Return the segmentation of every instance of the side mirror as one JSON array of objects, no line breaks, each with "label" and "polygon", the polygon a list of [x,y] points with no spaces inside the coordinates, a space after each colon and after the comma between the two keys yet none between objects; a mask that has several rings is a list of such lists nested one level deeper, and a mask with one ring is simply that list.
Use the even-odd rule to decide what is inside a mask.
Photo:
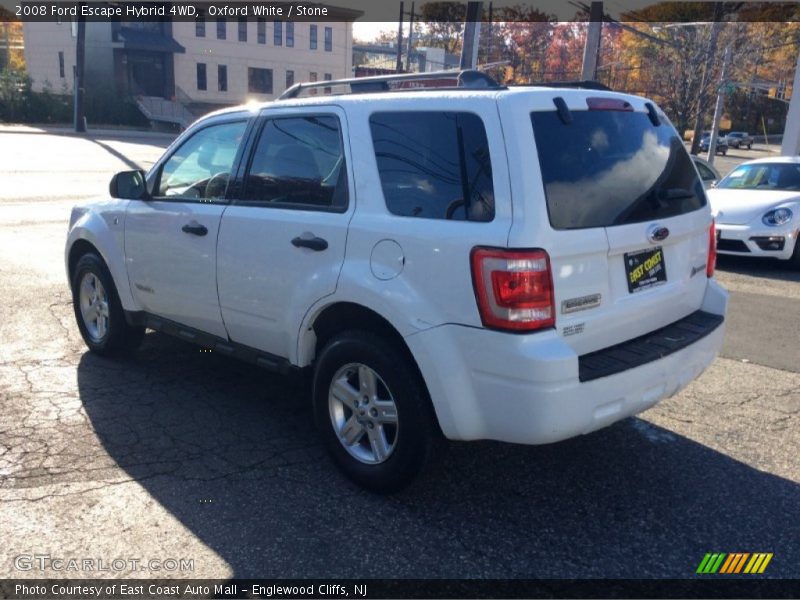
[{"label": "side mirror", "polygon": [[120,172],[114,175],[109,186],[109,192],[112,198],[116,198],[138,200],[144,200],[149,198],[144,171],[138,170]]}]

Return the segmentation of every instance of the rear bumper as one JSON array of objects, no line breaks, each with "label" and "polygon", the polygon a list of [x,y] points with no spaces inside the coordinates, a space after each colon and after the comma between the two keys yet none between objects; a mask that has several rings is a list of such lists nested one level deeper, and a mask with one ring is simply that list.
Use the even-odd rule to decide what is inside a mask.
[{"label": "rear bumper", "polygon": [[[515,335],[455,325],[446,325],[412,335],[406,339],[419,364],[429,389],[442,430],[448,438],[462,440],[490,439],[527,444],[550,443],[593,431],[645,410],[664,398],[672,396],[701,374],[713,360],[722,344],[725,329],[724,322],[696,341],[664,357],[609,375],[582,382],[580,376],[580,359],[554,330],[531,335]],[[709,280],[702,311],[716,315],[725,315],[728,295],[714,280]]]},{"label": "rear bumper", "polygon": [[[717,223],[716,228],[721,238],[718,244],[718,253],[728,255],[767,257],[782,259],[787,259],[791,258],[799,233],[796,222],[790,222],[784,226],[776,227],[754,227],[750,225],[730,225],[722,223]],[[772,238],[777,241],[783,239],[782,249],[769,249],[770,245],[764,242]]]}]

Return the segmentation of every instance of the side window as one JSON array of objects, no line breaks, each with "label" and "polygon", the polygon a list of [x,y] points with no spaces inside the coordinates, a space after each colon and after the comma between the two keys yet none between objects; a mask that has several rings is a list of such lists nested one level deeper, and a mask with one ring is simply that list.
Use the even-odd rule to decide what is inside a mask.
[{"label": "side window", "polygon": [[702,163],[695,163],[701,176],[701,179],[705,181],[711,181],[717,178],[711,170],[707,166]]},{"label": "side window", "polygon": [[157,196],[170,199],[183,199],[209,201],[224,198],[228,181],[238,149],[241,143],[246,127],[246,121],[235,121],[211,126],[201,129],[180,146],[164,164],[160,172]]},{"label": "side window", "polygon": [[347,203],[347,180],[341,134],[338,118],[331,116],[307,116],[271,119],[265,123],[255,149],[246,180],[243,201],[281,205],[294,205],[298,208],[345,210]]},{"label": "side window", "polygon": [[492,221],[495,213],[492,173],[488,142],[482,120],[472,113],[454,112],[384,112],[373,114],[370,118],[373,145],[386,206],[392,214],[411,217],[479,221]]}]

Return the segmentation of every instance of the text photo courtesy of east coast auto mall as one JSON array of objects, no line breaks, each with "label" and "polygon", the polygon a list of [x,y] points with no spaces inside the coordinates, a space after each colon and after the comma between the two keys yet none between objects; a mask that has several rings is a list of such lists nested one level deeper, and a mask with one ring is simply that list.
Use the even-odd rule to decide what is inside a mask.
[{"label": "text photo courtesy of east coast auto mall", "polygon": [[0,597],[15,600],[99,598],[800,598],[800,93],[800,3],[779,1],[537,0],[431,1],[0,0]]}]

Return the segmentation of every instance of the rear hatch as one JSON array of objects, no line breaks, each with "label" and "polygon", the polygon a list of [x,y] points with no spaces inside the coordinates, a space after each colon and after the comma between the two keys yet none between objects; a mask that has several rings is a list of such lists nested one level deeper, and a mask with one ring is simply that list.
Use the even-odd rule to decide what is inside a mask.
[{"label": "rear hatch", "polygon": [[568,90],[530,92],[528,101],[513,101],[519,131],[514,138],[521,145],[527,140],[530,149],[519,160],[521,184],[514,189],[515,216],[509,244],[543,248],[550,254],[555,300],[556,330],[579,355],[594,351],[640,336],[685,317],[700,308],[707,284],[706,266],[711,218],[703,186],[678,134],[661,112],[642,99],[597,91]]}]

